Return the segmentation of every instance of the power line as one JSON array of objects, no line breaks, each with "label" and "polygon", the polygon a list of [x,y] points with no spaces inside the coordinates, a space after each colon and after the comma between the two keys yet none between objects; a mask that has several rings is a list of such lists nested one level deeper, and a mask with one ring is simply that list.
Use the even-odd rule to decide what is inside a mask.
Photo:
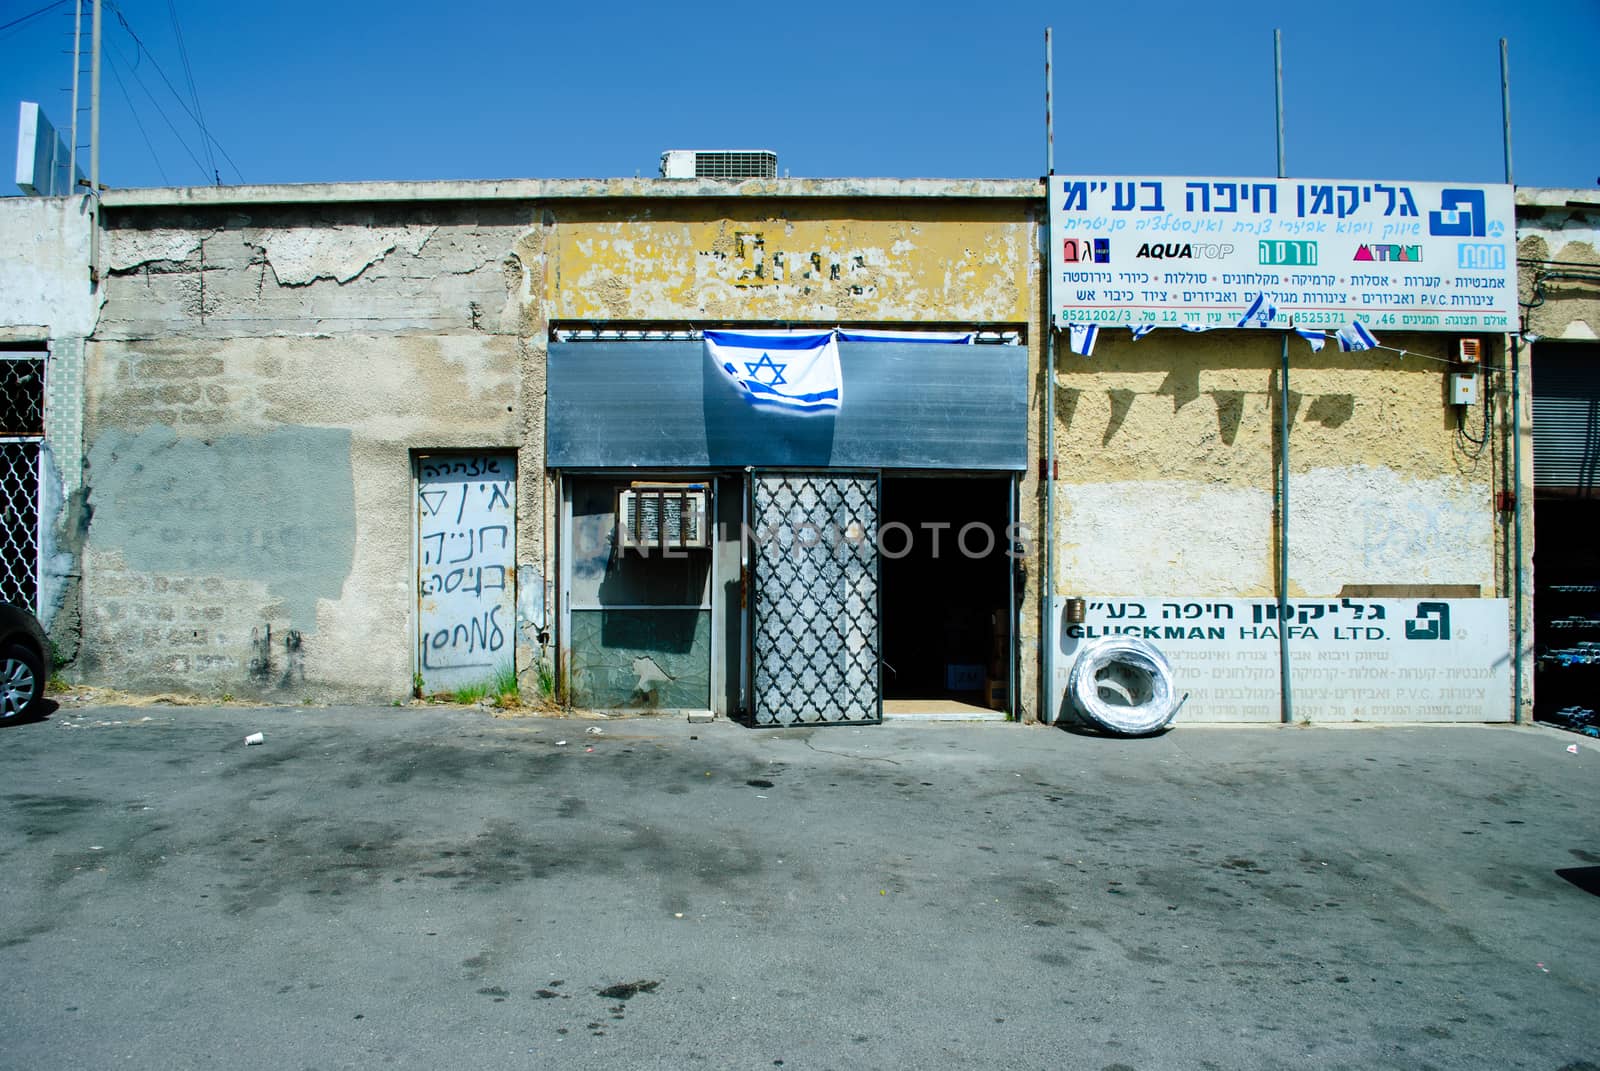
[{"label": "power line", "polygon": [[[241,183],[245,181],[241,171],[226,150],[216,138],[212,136],[172,84],[152,52],[132,29],[118,4],[112,3],[108,2],[119,23],[133,40],[143,55],[149,57],[159,76],[183,109],[196,124],[205,139],[214,145],[236,173]],[[196,160],[197,166],[205,167]]]},{"label": "power line", "polygon": [[139,74],[137,69],[138,65],[136,61],[129,69],[129,73],[144,92],[161,117],[166,123],[173,134],[198,169],[204,173],[205,169],[204,165],[195,154],[183,136]]},{"label": "power line", "polygon": [[202,108],[185,44],[177,12],[173,0],[168,0],[168,6],[191,98],[194,104],[196,120],[203,135],[203,148],[217,185],[221,185],[220,178],[217,174],[214,156],[211,151],[211,137],[204,120]]},{"label": "power line", "polygon": [[46,13],[69,2],[69,0],[54,0],[56,1],[31,13],[15,19],[0,26],[1,33]]},{"label": "power line", "polygon": [[127,103],[135,123],[149,151],[161,177],[164,185],[171,185],[157,153],[138,115],[137,110],[127,90],[118,70],[119,64],[108,55],[108,64],[122,94]]}]

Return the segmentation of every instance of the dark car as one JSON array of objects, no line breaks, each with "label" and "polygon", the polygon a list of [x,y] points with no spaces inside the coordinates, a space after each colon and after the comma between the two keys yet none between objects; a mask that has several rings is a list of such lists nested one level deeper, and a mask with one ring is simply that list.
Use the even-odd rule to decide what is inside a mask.
[{"label": "dark car", "polygon": [[36,714],[44,696],[50,647],[44,631],[31,612],[13,605],[0,603],[0,720],[24,717]]}]

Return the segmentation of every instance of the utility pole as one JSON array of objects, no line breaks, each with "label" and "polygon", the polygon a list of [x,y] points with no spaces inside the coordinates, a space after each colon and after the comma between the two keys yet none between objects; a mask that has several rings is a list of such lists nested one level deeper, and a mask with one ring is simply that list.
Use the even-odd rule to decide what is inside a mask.
[{"label": "utility pole", "polygon": [[71,140],[69,146],[68,192],[70,196],[76,193],[76,155],[78,146],[81,68],[81,40],[82,0],[75,0],[74,36],[72,90]]},{"label": "utility pole", "polygon": [[100,210],[99,158],[100,146],[100,88],[102,40],[102,0],[93,0],[92,15],[91,119],[90,126],[90,203],[92,207],[90,222],[90,257],[89,274],[91,286],[96,288],[99,282]]},{"label": "utility pole", "polygon": [[102,0],[93,0],[92,17],[91,119],[90,144],[91,171],[90,176],[91,192],[97,196],[99,189],[99,149],[102,26]]}]

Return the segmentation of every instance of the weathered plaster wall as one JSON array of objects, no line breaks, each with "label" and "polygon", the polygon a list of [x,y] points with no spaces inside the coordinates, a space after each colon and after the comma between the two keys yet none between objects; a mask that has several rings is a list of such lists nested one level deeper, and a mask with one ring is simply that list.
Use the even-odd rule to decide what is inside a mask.
[{"label": "weathered plaster wall", "polygon": [[[1178,600],[1276,595],[1278,567],[1276,495],[1279,468],[1281,334],[1226,330],[1199,335],[1159,331],[1136,343],[1121,333],[1103,333],[1091,359],[1063,352],[1058,368],[1057,592],[1091,598],[1127,596]],[[1335,597],[1349,587],[1396,586],[1420,593],[1445,586],[1472,585],[1485,597],[1501,595],[1500,520],[1493,505],[1507,459],[1503,440],[1479,447],[1462,434],[1446,393],[1454,336],[1385,334],[1380,340],[1389,350],[1342,354],[1332,343],[1319,354],[1290,336],[1289,598]],[[1483,439],[1483,405],[1466,408],[1463,427]],[[1184,712],[1187,721],[1215,720],[1202,701]],[[1056,703],[1070,666],[1057,663]],[[1498,359],[1499,345],[1491,340],[1491,364]]]},{"label": "weathered plaster wall", "polygon": [[[1083,595],[1254,596],[1274,594],[1276,571],[1274,489],[1277,480],[1280,335],[1229,331],[1198,336],[1160,331],[1139,342],[1104,333],[1091,359],[1064,352],[1058,359],[1058,591]],[[1345,354],[1331,346],[1315,355],[1296,338],[1290,342],[1290,595],[1335,595],[1348,584],[1475,584],[1494,594],[1494,451],[1479,451],[1458,436],[1455,410],[1446,404],[1446,363],[1381,351]],[[1414,354],[1444,358],[1454,341],[1443,337],[1393,335],[1381,341]],[[1483,412],[1477,405],[1466,412],[1467,428],[1477,434]]]},{"label": "weathered plaster wall", "polygon": [[[82,673],[90,681],[133,689],[367,699],[405,694],[410,688],[414,607],[412,451],[461,447],[522,447],[528,421],[521,384],[524,271],[511,254],[529,219],[528,206],[419,206],[392,210],[280,208],[240,212],[133,211],[108,219],[106,312],[88,355],[89,532],[83,560],[86,615]],[[537,512],[523,517],[518,546],[540,546],[543,518]],[[520,451],[523,472],[541,469],[539,452]]]},{"label": "weathered plaster wall", "polygon": [[1032,231],[1025,202],[928,201],[865,202],[801,201],[754,204],[736,201],[581,206],[586,214],[571,220],[563,209],[549,263],[550,316],[557,320],[673,319],[832,322],[1026,323],[1032,300]]},{"label": "weathered plaster wall", "polygon": [[91,218],[87,197],[16,197],[0,199],[0,342],[45,345],[48,351],[40,531],[41,566],[38,612],[62,658],[74,657],[78,647],[78,547],[81,536],[82,402],[82,358],[85,338],[94,330],[101,294],[90,284]]},{"label": "weathered plaster wall", "polygon": [[89,273],[91,228],[86,198],[46,197],[12,197],[0,199],[0,328],[28,325],[43,327],[49,337],[86,338],[94,329],[98,300],[91,287]]},{"label": "weathered plaster wall", "polygon": [[1520,298],[1524,308],[1524,331],[1544,339],[1591,340],[1600,338],[1600,194],[1592,190],[1519,190],[1518,241]]}]

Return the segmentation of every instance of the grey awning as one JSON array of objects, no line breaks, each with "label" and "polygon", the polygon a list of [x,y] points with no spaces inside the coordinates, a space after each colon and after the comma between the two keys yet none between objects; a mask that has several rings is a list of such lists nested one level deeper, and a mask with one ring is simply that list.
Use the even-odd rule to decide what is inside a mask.
[{"label": "grey awning", "polygon": [[985,346],[887,342],[839,343],[845,402],[837,413],[798,414],[753,407],[711,365],[700,342],[638,342],[552,342],[549,347],[547,465],[560,468],[658,468],[767,466],[1021,470],[1026,468],[1027,350],[1022,346]]}]

